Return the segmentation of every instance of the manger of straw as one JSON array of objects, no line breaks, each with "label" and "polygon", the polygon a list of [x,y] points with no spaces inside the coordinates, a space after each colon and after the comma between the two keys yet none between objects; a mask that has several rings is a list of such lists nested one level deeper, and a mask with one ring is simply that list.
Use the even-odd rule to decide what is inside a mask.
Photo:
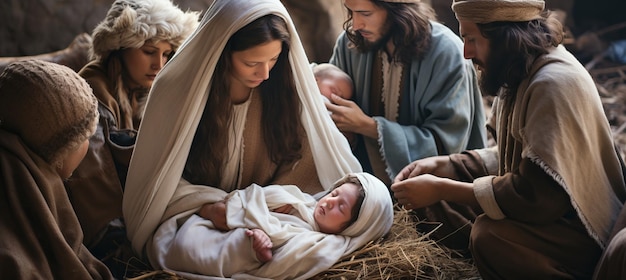
[{"label": "manger of straw", "polygon": [[[315,276],[312,280],[357,279],[480,279],[476,269],[469,261],[455,256],[455,252],[440,246],[426,234],[422,234],[415,230],[416,226],[419,222],[412,216],[410,211],[395,206],[394,222],[389,234],[383,238],[369,243],[365,246],[342,259],[326,271]],[[153,279],[172,280],[185,279],[172,272],[161,270],[157,271],[147,270],[147,266],[134,259],[126,262],[127,266],[126,279],[133,280]]]},{"label": "manger of straw", "polygon": [[478,278],[478,273],[475,267],[467,260],[456,257],[454,252],[440,246],[426,234],[422,234],[415,230],[418,221],[412,216],[410,211],[395,206],[394,222],[389,234],[385,237],[377,241],[371,242],[362,248],[345,257],[326,271],[312,278],[316,280],[327,279],[465,279]]}]

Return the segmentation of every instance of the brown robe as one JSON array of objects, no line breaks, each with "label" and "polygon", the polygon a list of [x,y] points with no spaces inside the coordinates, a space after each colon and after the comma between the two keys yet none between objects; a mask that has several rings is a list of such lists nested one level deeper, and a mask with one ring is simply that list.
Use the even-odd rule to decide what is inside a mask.
[{"label": "brown robe", "polygon": [[61,179],[55,169],[31,151],[16,135],[0,129],[0,203],[0,277],[4,279],[112,279],[111,274],[105,265],[92,256],[83,244],[83,234],[66,193]]},{"label": "brown robe", "polygon": [[[84,78],[89,83],[93,90],[95,95],[98,99],[107,109],[111,111],[113,115],[118,128],[121,129],[131,129],[138,130],[141,117],[140,119],[141,114],[137,114],[137,111],[142,110],[148,92],[146,91],[138,95],[118,97],[115,91],[115,81],[111,81],[106,75],[106,69],[97,61],[92,61],[83,68],[79,73],[80,76]],[[118,101],[118,98],[126,98],[131,105],[133,106],[131,111],[125,110]]]},{"label": "brown robe", "polygon": [[[595,263],[601,252],[600,246],[590,237],[571,204],[569,197],[562,187],[539,167],[525,158],[518,170],[496,178],[493,183],[497,201],[508,217],[500,220],[494,220],[483,214],[473,220],[467,219],[468,226],[453,235],[460,244],[462,235],[467,233],[470,251],[483,279],[499,279],[504,275],[518,275],[523,279],[538,279],[549,276],[560,279],[575,278],[580,279],[589,278],[593,270]],[[474,150],[450,156],[458,175],[477,178],[485,176],[486,169],[479,155]],[[526,275],[519,275],[520,266],[525,271]],[[443,233],[438,232],[436,236],[442,237]],[[446,216],[453,215],[447,210]],[[433,219],[440,217],[433,214]],[[443,229],[451,229],[449,225]]]},{"label": "brown robe", "polygon": [[138,126],[132,126],[140,121],[132,118],[132,113],[122,111],[112,92],[113,86],[106,76],[102,67],[96,62],[92,62],[82,69],[79,73],[90,85],[99,101],[98,109],[100,114],[98,126],[95,133],[90,139],[89,149],[85,157],[72,176],[65,184],[72,204],[78,217],[85,235],[84,241],[90,250],[99,244],[110,222],[116,219],[122,219],[122,204],[124,184],[128,167],[133,149]]},{"label": "brown robe", "polygon": [[593,279],[601,280],[626,279],[626,207],[624,207],[615,223],[612,232],[610,242],[605,249],[596,267],[596,270]]},{"label": "brown robe", "polygon": [[477,150],[458,157],[455,161],[469,170],[478,165],[490,175],[476,178],[473,182],[474,194],[484,213],[475,220],[470,237],[470,250],[483,279],[517,278],[522,279],[590,279],[603,248],[608,241],[610,230],[618,215],[626,198],[623,166],[615,149],[610,128],[592,79],[581,64],[562,45],[535,59],[528,78],[521,82],[514,95],[500,95],[494,102],[490,126],[495,133],[494,138],[498,144],[496,149]]}]

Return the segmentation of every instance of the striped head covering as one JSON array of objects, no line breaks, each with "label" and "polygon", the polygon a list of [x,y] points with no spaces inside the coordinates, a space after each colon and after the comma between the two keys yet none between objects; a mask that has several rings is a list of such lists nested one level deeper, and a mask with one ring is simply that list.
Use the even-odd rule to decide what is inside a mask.
[{"label": "striped head covering", "polygon": [[504,21],[515,22],[520,22],[533,20],[539,18],[541,13],[545,7],[545,2],[542,0],[454,0],[452,6],[453,11],[455,12],[456,18],[460,21],[468,21],[482,24],[492,22]]}]

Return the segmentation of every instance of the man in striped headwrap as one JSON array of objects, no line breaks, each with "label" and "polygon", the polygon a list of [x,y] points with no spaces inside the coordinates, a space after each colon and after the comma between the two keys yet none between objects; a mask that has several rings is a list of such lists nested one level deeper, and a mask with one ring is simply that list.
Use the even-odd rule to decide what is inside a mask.
[{"label": "man in striped headwrap", "polygon": [[[443,200],[480,207],[485,213],[476,218],[469,237],[472,256],[483,279],[590,279],[603,248],[608,242],[611,228],[626,198],[623,168],[593,79],[577,59],[560,44],[563,38],[563,29],[559,21],[544,8],[544,0],[454,0],[452,7],[460,24],[460,33],[464,40],[464,54],[481,69],[481,92],[496,97],[488,127],[498,145],[492,148],[469,151],[447,157],[436,157],[414,162],[401,172],[392,188],[399,203],[419,207]],[[458,180],[468,177],[472,180]]]}]

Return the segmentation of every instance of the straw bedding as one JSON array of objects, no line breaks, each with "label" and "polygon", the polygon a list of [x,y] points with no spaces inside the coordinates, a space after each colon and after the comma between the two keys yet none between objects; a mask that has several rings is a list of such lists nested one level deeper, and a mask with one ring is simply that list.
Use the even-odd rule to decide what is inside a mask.
[{"label": "straw bedding", "polygon": [[479,278],[476,268],[467,260],[457,257],[455,253],[445,248],[438,246],[436,242],[428,238],[428,235],[421,234],[414,229],[417,223],[409,211],[396,207],[394,223],[388,236],[380,240],[371,243],[341,260],[328,270],[312,279],[318,280],[325,279],[464,279]]},{"label": "straw bedding", "polygon": [[[479,279],[477,270],[468,260],[460,258],[456,253],[440,246],[426,235],[420,233],[415,230],[415,225],[420,222],[415,220],[409,211],[396,206],[394,223],[389,234],[384,238],[373,242],[345,257],[328,270],[312,278],[313,280],[354,279]],[[125,270],[125,279],[133,280],[148,279],[178,280],[183,278],[171,272],[161,270],[157,271],[150,270],[149,266],[135,258],[129,258],[124,262]]]}]

